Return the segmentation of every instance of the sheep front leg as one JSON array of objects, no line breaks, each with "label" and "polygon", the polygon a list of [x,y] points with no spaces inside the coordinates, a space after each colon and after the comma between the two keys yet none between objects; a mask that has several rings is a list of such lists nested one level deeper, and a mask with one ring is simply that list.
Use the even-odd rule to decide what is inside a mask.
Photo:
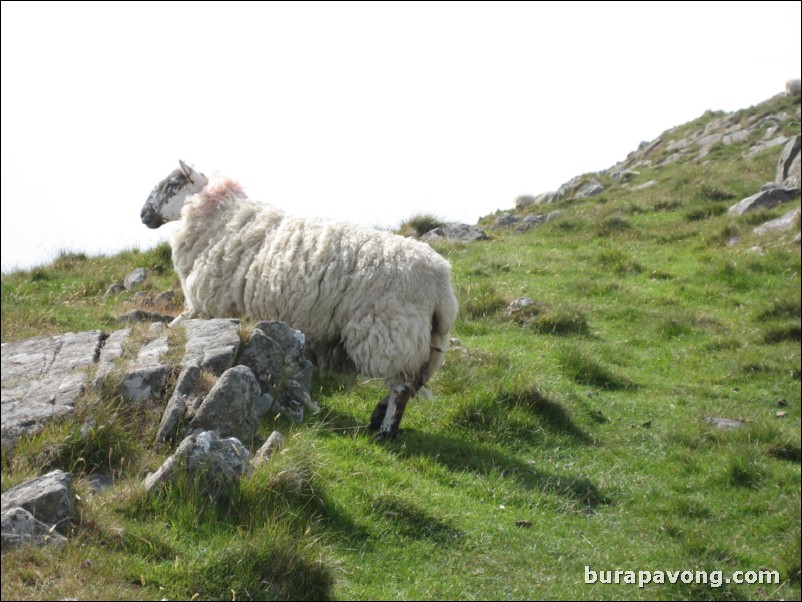
[{"label": "sheep front leg", "polygon": [[171,321],[168,327],[171,328],[175,327],[187,319],[191,319],[197,317],[199,314],[199,312],[193,309],[187,309],[181,314],[177,317]]},{"label": "sheep front leg", "polygon": [[371,421],[371,428],[378,423],[378,432],[375,436],[376,441],[390,440],[394,439],[398,433],[400,423],[409,400],[414,394],[414,389],[408,384],[403,384],[391,388],[390,394],[379,402],[374,411]]}]

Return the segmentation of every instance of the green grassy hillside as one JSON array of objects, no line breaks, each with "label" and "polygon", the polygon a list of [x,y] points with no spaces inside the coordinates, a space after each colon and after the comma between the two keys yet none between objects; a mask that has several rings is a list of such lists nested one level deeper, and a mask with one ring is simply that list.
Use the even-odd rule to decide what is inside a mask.
[{"label": "green grassy hillside", "polygon": [[[751,228],[799,206],[799,199],[782,207],[734,218],[725,209],[773,179],[781,146],[744,158],[752,139],[713,147],[706,162],[684,157],[659,167],[656,158],[625,186],[601,175],[606,190],[599,196],[528,209],[524,212],[562,210],[563,216],[523,233],[489,229],[496,216],[483,219],[492,241],[436,247],[451,262],[461,313],[453,333],[461,342],[431,384],[436,401],[414,400],[407,409],[402,436],[390,444],[374,444],[363,428],[383,388],[376,382],[349,385],[316,373],[314,392],[324,411],[301,425],[264,424],[263,435],[278,427],[287,437],[286,451],[245,479],[240,490],[211,507],[188,483],[158,497],[144,497],[138,483],[168,455],[150,447],[161,407],[128,407],[110,391],[82,398],[75,420],[52,425],[2,458],[2,490],[57,466],[78,475],[80,518],[63,550],[19,549],[2,554],[2,599],[383,599],[800,599],[800,248],[790,233],[754,235]],[[2,339],[6,341],[39,334],[91,328],[113,329],[110,318],[130,309],[130,297],[103,297],[107,286],[138,265],[155,272],[148,284],[155,292],[176,286],[165,245],[149,251],[94,258],[65,254],[52,265],[2,276]],[[659,584],[585,584],[585,567],[592,571],[720,571],[725,580],[740,571],[777,570],[781,583]],[[743,112],[743,119],[786,111],[778,131],[799,134],[798,102],[779,97]],[[89,495],[88,476],[112,471],[117,484],[100,495]],[[711,113],[662,137],[674,141],[721,116]],[[526,295],[536,303],[511,317],[504,311],[510,302]],[[743,428],[722,431],[709,418],[739,419]],[[654,178],[658,183],[640,191],[635,187]]]}]

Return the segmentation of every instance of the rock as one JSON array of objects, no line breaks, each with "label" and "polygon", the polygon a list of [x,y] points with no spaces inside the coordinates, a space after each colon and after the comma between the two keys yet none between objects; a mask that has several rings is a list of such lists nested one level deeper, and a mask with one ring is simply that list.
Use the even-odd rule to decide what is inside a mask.
[{"label": "rock", "polygon": [[120,330],[115,331],[106,338],[100,351],[96,375],[93,381],[93,385],[96,389],[101,386],[106,377],[110,374],[114,367],[117,360],[121,358],[124,350],[123,346],[130,336],[131,332],[131,328],[125,328]]},{"label": "rock", "polygon": [[602,184],[595,180],[590,180],[582,185],[577,191],[574,196],[579,199],[587,198],[593,196],[597,195],[603,192],[604,188]]},{"label": "rock", "polygon": [[640,173],[633,170],[626,169],[619,171],[612,173],[612,179],[617,182],[624,183],[628,182],[640,175]]},{"label": "rock", "polygon": [[751,132],[747,129],[742,129],[723,136],[722,140],[723,144],[727,145],[735,143],[745,141],[749,136]]},{"label": "rock", "polygon": [[[273,411],[278,411],[284,416],[295,422],[299,423],[303,421],[305,407],[315,408],[307,391],[296,380],[289,380],[281,389],[273,407]],[[316,408],[319,412],[319,407]]]},{"label": "rock", "polygon": [[73,514],[73,502],[72,475],[60,470],[55,470],[45,475],[19,485],[8,490],[1,495],[0,510],[4,513],[11,509],[19,507],[27,511],[37,520],[63,534],[68,532]]},{"label": "rock", "polygon": [[124,285],[127,290],[133,289],[143,284],[147,276],[147,270],[144,268],[137,268],[126,275],[124,281]]},{"label": "rock", "polygon": [[773,139],[760,141],[748,149],[744,154],[745,158],[750,158],[767,149],[784,144],[788,141],[787,137],[781,135]]},{"label": "rock", "polygon": [[155,312],[140,310],[135,310],[119,316],[115,318],[115,322],[120,324],[125,323],[133,323],[146,321],[155,322],[170,323],[174,318],[174,316],[165,315]]},{"label": "rock", "polygon": [[157,471],[147,476],[143,482],[146,491],[153,492],[183,476],[203,486],[204,492],[213,499],[239,485],[242,475],[247,474],[251,469],[249,462],[249,452],[237,438],[220,438],[214,431],[204,431],[187,437],[180,443],[174,454],[167,459]]},{"label": "rock", "polygon": [[544,215],[529,215],[524,218],[521,223],[516,230],[519,232],[523,232],[528,230],[532,228],[533,226],[545,223],[547,220],[547,215]]},{"label": "rock", "polygon": [[657,184],[657,180],[651,180],[639,185],[632,188],[633,191],[637,191],[645,189]]},{"label": "rock", "polygon": [[308,393],[311,388],[312,364],[303,356],[305,338],[302,332],[291,328],[282,322],[274,321],[270,322],[258,322],[244,349],[240,360],[242,364],[251,368],[259,383],[263,392],[270,393],[276,400],[280,395],[278,388],[289,380],[298,380]]},{"label": "rock", "polygon": [[520,195],[515,200],[515,207],[518,211],[529,205],[537,203],[537,197],[530,195]]},{"label": "rock", "polygon": [[669,155],[658,161],[657,166],[666,166],[671,164],[683,158],[689,156],[685,153],[681,152],[676,152],[676,153]]},{"label": "rock", "polygon": [[281,433],[277,431],[273,431],[266,441],[256,453],[250,463],[255,467],[265,462],[269,461],[272,456],[279,451],[283,445],[284,439]]},{"label": "rock", "polygon": [[533,305],[536,303],[533,299],[527,297],[523,297],[516,300],[509,304],[506,310],[506,314],[510,316],[520,311],[526,307]]},{"label": "rock", "polygon": [[51,530],[48,525],[38,520],[28,511],[20,507],[15,507],[2,511],[1,519],[2,527],[2,550],[24,545],[33,545],[37,546],[54,545],[61,547],[66,544],[67,539],[59,533]]},{"label": "rock", "polygon": [[449,242],[458,242],[467,243],[482,240],[488,240],[489,238],[485,233],[474,226],[463,224],[448,224],[434,229],[421,236],[420,240],[427,243],[444,241]]},{"label": "rock", "polygon": [[778,161],[775,182],[786,187],[800,188],[801,164],[801,159],[800,150],[802,146],[802,136],[797,135],[788,141],[784,148]]},{"label": "rock", "polygon": [[174,391],[167,404],[156,434],[156,441],[171,441],[176,435],[181,419],[185,414],[187,407],[196,393],[200,382],[200,366],[193,364],[185,367],[179,375]]},{"label": "rock", "polygon": [[250,442],[257,435],[260,419],[270,408],[273,399],[263,398],[261,388],[250,368],[246,366],[237,366],[226,370],[203,401],[189,425],[191,431],[215,430],[221,437],[235,437],[241,441]]},{"label": "rock", "polygon": [[182,366],[197,365],[203,369],[208,370],[219,376],[233,365],[234,359],[240,347],[239,321],[232,319],[190,319],[183,322],[187,338]]},{"label": "rock", "polygon": [[546,215],[546,222],[549,222],[560,217],[564,214],[564,212],[560,210],[555,210]]},{"label": "rock", "polygon": [[767,222],[753,229],[754,233],[762,235],[772,231],[787,231],[792,229],[797,226],[800,214],[800,208],[795,208],[795,209],[776,219]]},{"label": "rock", "polygon": [[109,286],[105,294],[105,297],[110,297],[116,295],[125,291],[126,290],[125,286],[121,283],[114,283]]},{"label": "rock", "polygon": [[158,294],[154,299],[153,303],[156,305],[171,305],[175,303],[176,298],[175,291],[169,290]]},{"label": "rock", "polygon": [[798,245],[802,243],[802,233],[797,233],[792,242],[793,243]]},{"label": "rock", "polygon": [[564,195],[559,191],[552,191],[550,192],[543,193],[535,197],[535,204],[548,204],[556,202],[560,200]]},{"label": "rock", "polygon": [[801,91],[802,83],[799,79],[791,79],[786,82],[785,89],[785,93],[787,97],[795,96],[799,96]]},{"label": "rock", "polygon": [[154,304],[149,293],[145,291],[138,291],[131,297],[130,301],[132,304],[142,306],[148,306]]},{"label": "rock", "polygon": [[508,213],[504,213],[497,219],[496,223],[496,227],[503,228],[507,228],[511,227],[520,221],[520,218]]},{"label": "rock", "polygon": [[706,417],[703,422],[714,425],[716,427],[723,430],[728,430],[737,429],[742,427],[746,425],[746,423],[738,420],[724,418],[718,417]]},{"label": "rock", "polygon": [[160,395],[163,390],[170,367],[161,362],[161,356],[167,352],[169,347],[166,335],[157,338],[144,345],[140,350],[137,357],[127,369],[122,381],[120,389],[122,395],[130,401],[137,402]]},{"label": "rock", "polygon": [[748,212],[764,208],[770,208],[775,206],[792,200],[799,195],[799,189],[773,185],[772,186],[740,201],[729,208],[728,214],[733,215],[741,215]]},{"label": "rock", "polygon": [[56,336],[42,336],[2,344],[2,390],[0,397],[2,408],[2,449],[7,450],[13,448],[18,437],[39,432],[48,420],[71,415],[77,397],[83,392],[87,374],[87,368],[97,362],[104,335],[97,330],[78,333],[68,333]]},{"label": "rock", "polygon": [[98,494],[113,486],[114,480],[111,474],[105,473],[93,473],[89,478],[89,485],[91,488],[93,493]]},{"label": "rock", "polygon": [[561,216],[564,212],[559,210],[555,210],[545,215],[529,215],[524,218],[516,229],[519,232],[523,232],[528,230],[534,226],[549,222]]}]

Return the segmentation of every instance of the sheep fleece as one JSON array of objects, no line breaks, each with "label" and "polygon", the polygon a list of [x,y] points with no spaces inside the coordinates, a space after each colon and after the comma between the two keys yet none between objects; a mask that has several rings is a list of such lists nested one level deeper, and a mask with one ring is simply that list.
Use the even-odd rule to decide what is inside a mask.
[{"label": "sheep fleece", "polygon": [[306,333],[309,350],[324,359],[342,349],[363,376],[396,380],[430,377],[440,364],[457,312],[457,302],[450,283],[450,264],[426,244],[392,234],[351,225],[290,217],[275,208],[249,200],[233,181],[225,181],[215,188],[189,198],[182,209],[182,218],[173,237],[173,261],[185,294],[189,312],[209,318],[239,315],[259,319],[278,319]]}]

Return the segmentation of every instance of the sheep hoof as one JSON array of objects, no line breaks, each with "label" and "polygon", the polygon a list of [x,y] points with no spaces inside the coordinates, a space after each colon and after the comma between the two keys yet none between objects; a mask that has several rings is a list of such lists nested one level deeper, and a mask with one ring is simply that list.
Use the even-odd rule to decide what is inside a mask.
[{"label": "sheep hoof", "polygon": [[374,442],[381,443],[386,442],[393,441],[401,431],[401,429],[394,431],[380,431],[374,434],[372,438]]}]

